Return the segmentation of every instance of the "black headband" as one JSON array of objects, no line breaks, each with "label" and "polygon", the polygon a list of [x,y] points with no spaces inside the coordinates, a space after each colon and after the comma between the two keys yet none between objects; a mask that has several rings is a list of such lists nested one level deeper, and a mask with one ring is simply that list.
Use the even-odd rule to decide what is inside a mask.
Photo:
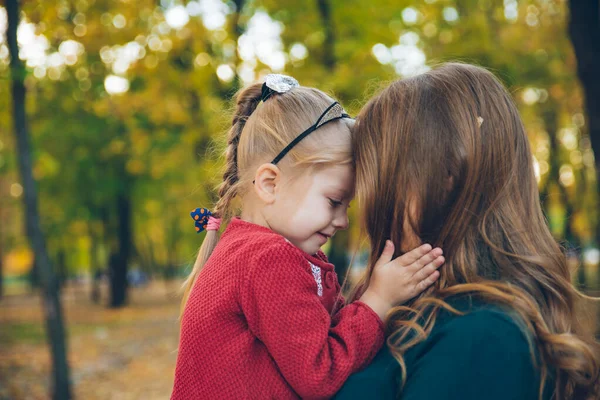
[{"label": "black headband", "polygon": [[[351,118],[337,101],[335,101],[325,110],[313,125],[300,134],[281,151],[271,162],[272,164],[276,164],[296,145],[303,139],[311,133],[326,124],[333,121],[344,118]],[[265,92],[265,85],[263,85],[263,95]],[[270,92],[267,97],[271,95],[273,91]]]}]

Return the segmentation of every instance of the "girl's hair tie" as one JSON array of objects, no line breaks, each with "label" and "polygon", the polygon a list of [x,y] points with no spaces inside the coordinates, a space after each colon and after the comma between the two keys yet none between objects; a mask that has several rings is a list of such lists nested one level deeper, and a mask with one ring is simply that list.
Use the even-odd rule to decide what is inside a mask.
[{"label": "girl's hair tie", "polygon": [[294,78],[289,76],[278,74],[270,74],[266,76],[266,77],[262,87],[261,97],[261,101],[265,102],[273,93],[279,93],[279,94],[287,92],[294,88],[299,86],[298,81]]},{"label": "girl's hair tie", "polygon": [[221,223],[221,219],[213,217],[212,212],[205,208],[197,208],[191,211],[190,215],[194,219],[196,232],[199,233],[205,230],[210,231],[218,231]]}]

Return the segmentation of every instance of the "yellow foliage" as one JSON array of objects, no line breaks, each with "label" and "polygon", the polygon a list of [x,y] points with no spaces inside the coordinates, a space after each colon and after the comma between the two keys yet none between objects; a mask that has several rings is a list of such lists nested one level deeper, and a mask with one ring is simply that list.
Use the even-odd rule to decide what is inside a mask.
[{"label": "yellow foliage", "polygon": [[119,139],[115,139],[110,143],[109,148],[110,153],[117,155],[121,154],[125,151],[126,144],[123,140]]},{"label": "yellow foliage", "polygon": [[141,175],[145,172],[146,168],[145,164],[140,160],[138,159],[131,159],[133,160],[128,160],[126,164],[126,169],[132,176]]},{"label": "yellow foliage", "polygon": [[30,271],[32,267],[34,258],[33,252],[27,248],[19,248],[9,252],[6,256],[4,262],[4,269],[3,274],[6,276],[15,276],[22,275]]}]

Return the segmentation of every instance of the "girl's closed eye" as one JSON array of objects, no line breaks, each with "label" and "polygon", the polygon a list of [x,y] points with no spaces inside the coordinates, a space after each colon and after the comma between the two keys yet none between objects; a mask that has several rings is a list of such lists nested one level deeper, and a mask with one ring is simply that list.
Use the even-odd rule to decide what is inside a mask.
[{"label": "girl's closed eye", "polygon": [[348,210],[350,207],[350,201],[349,201],[345,204],[345,201],[346,200],[337,200],[329,198],[328,199],[329,201],[331,206],[334,208],[340,207],[344,205]]},{"label": "girl's closed eye", "polygon": [[342,205],[343,204],[342,201],[333,199],[332,198],[328,198],[329,201],[332,207],[338,207]]}]

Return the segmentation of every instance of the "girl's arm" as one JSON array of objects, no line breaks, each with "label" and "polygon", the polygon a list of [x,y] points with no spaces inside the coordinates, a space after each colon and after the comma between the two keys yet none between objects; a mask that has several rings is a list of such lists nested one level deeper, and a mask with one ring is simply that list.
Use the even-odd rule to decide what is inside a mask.
[{"label": "girl's arm", "polygon": [[350,374],[367,365],[382,346],[384,338],[383,325],[380,316],[364,303],[359,301],[345,306],[336,314],[333,323],[327,310],[322,306],[317,293],[317,286],[304,256],[288,243],[274,243],[257,255],[249,270],[241,292],[241,306],[251,332],[264,344],[286,380],[301,398],[325,398],[333,396]]},{"label": "girl's arm", "polygon": [[287,243],[275,244],[261,254],[252,265],[241,293],[241,305],[250,330],[266,347],[285,379],[301,398],[325,398],[333,396],[350,374],[368,363],[382,346],[384,338],[383,324],[379,317],[367,306],[359,302],[347,305],[336,314],[337,324],[332,327],[329,313],[322,305],[317,294],[317,286],[312,274],[308,272],[308,261]]}]

